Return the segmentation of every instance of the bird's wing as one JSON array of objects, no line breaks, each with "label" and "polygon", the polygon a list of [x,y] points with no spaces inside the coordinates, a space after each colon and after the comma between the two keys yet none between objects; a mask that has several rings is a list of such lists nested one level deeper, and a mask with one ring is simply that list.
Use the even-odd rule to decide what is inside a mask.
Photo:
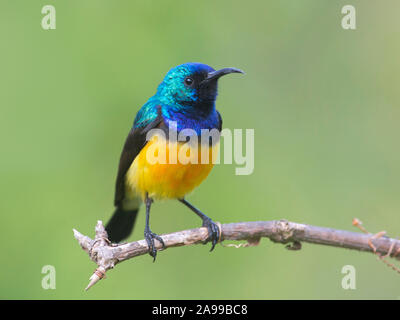
[{"label": "bird's wing", "polygon": [[222,118],[218,110],[216,110],[219,120],[218,127],[217,129],[220,131],[222,130]]},{"label": "bird's wing", "polygon": [[140,152],[147,142],[146,138],[146,134],[152,129],[159,126],[163,121],[161,113],[161,108],[158,108],[158,114],[157,118],[152,121],[147,126],[143,127],[132,128],[128,135],[124,145],[123,150],[121,154],[116,182],[115,196],[114,201],[114,206],[120,207],[125,196],[125,176],[132,163],[136,157]]}]

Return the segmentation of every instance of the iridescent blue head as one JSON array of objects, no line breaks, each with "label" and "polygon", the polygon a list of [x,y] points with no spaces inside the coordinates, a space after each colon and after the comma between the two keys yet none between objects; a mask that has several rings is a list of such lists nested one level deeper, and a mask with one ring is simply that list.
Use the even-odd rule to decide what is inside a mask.
[{"label": "iridescent blue head", "polygon": [[226,68],[216,71],[208,65],[197,63],[187,63],[177,66],[169,71],[162,82],[158,87],[156,94],[145,103],[136,115],[134,123],[134,127],[143,127],[147,125],[158,117],[160,107],[165,124],[169,125],[170,121],[177,122],[178,129],[189,128],[197,130],[217,128],[220,126],[220,117],[215,108],[215,102],[217,95],[217,91],[218,79],[222,76],[232,73],[243,73],[241,70],[233,68]]},{"label": "iridescent blue head", "polygon": [[194,112],[205,115],[210,112],[215,108],[215,101],[217,96],[218,80],[221,76],[233,73],[244,73],[240,70],[235,68],[226,68],[216,71],[211,67],[207,65],[199,63],[187,63],[178,66],[170,70],[166,75],[162,83],[159,85],[156,96],[162,103],[167,105],[175,111],[180,111],[184,113],[190,113]]}]

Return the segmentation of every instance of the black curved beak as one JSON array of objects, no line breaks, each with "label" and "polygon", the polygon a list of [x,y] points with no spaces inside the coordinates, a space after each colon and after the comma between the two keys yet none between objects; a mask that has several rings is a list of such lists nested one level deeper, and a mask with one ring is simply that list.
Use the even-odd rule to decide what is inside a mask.
[{"label": "black curved beak", "polygon": [[202,83],[209,82],[209,81],[218,79],[223,76],[232,73],[240,73],[244,74],[245,73],[241,70],[236,68],[224,68],[222,69],[210,72],[206,78],[206,79],[203,80]]}]

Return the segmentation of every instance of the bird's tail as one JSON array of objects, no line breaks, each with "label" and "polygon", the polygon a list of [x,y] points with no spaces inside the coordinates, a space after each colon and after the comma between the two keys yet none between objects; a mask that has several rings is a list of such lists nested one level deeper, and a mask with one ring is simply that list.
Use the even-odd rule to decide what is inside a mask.
[{"label": "bird's tail", "polygon": [[117,207],[113,215],[106,225],[106,230],[108,234],[108,237],[111,242],[117,243],[126,238],[131,234],[136,218],[139,208],[131,210],[124,211],[121,207]]}]

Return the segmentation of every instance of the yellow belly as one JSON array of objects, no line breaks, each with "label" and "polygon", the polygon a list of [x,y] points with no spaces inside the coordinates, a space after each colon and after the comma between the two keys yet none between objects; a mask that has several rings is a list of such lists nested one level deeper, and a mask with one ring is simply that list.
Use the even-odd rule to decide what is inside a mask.
[{"label": "yellow belly", "polygon": [[[218,150],[218,143],[211,147],[207,145],[191,146],[189,147],[187,143],[178,142],[172,145],[158,137],[153,137],[140,152],[133,162],[126,175],[126,193],[129,198],[140,196],[143,200],[147,192],[152,199],[182,198],[200,184],[209,174],[213,166],[213,153],[214,155],[214,160]],[[154,163],[154,158],[149,158],[149,155],[160,155],[160,152],[164,155],[165,161]],[[185,155],[185,163],[181,163],[181,159],[180,155]],[[176,153],[176,158],[170,158],[170,153]],[[206,156],[204,148],[208,149],[208,155]],[[202,161],[202,149],[203,151],[203,161]],[[208,157],[208,161],[204,161]]]}]

